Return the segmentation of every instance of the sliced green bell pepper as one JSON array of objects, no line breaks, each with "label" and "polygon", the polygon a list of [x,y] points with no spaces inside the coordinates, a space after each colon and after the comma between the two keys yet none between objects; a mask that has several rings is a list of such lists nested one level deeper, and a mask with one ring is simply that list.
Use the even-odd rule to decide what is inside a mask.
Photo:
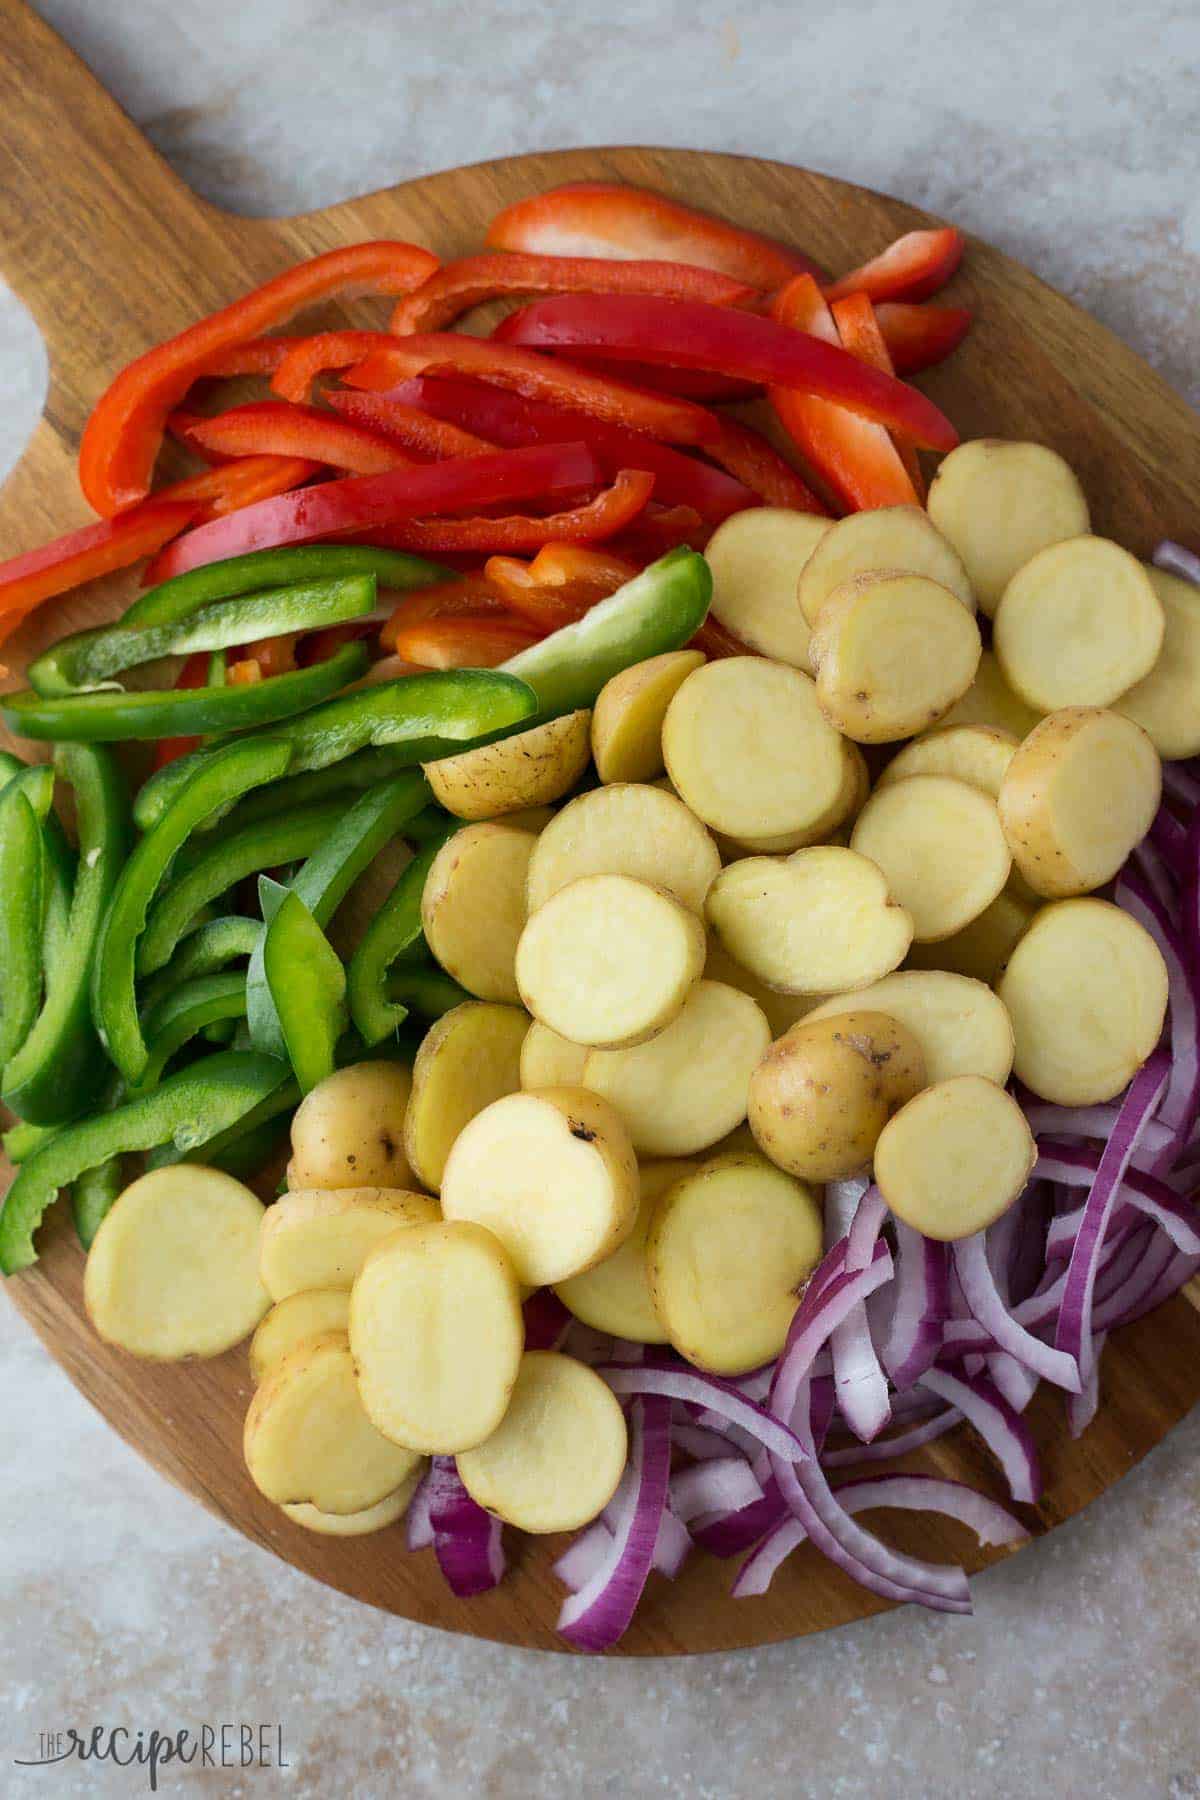
[{"label": "sliced green bell pepper", "polygon": [[178,621],[211,604],[267,588],[363,575],[374,576],[378,586],[403,590],[428,586],[449,579],[454,572],[418,557],[369,545],[315,545],[274,548],[212,563],[173,578],[145,591],[128,607],[116,629]]},{"label": "sliced green bell pepper", "polygon": [[386,978],[391,965],[422,938],[421,906],[428,871],[442,843],[458,828],[459,822],[447,820],[438,837],[426,845],[404,869],[388,896],[373,918],[351,959],[347,973],[347,996],[353,1023],[366,1045],[378,1044],[401,1024],[409,1009],[386,990]]},{"label": "sliced green bell pepper", "polygon": [[232,962],[251,955],[262,939],[264,928],[261,922],[239,914],[229,914],[207,920],[183,939],[169,963],[146,984],[142,996],[144,1008],[151,1008],[186,981],[223,970]]},{"label": "sliced green bell pepper", "polygon": [[[371,789],[412,766],[412,758],[404,745],[365,749],[329,766],[285,777],[245,796],[219,823],[228,832],[260,819],[337,794],[348,796]],[[214,822],[208,821],[201,830],[215,829]]]},{"label": "sliced green bell pepper", "polygon": [[125,1186],[122,1156],[114,1156],[81,1173],[71,1185],[71,1206],[78,1239],[84,1250],[89,1250],[100,1225]]},{"label": "sliced green bell pepper", "polygon": [[43,867],[42,837],[36,813],[17,779],[11,782],[0,797],[0,1068],[4,1068],[25,1040],[37,1016],[42,987]]},{"label": "sliced green bell pepper", "polygon": [[435,1020],[456,1006],[475,998],[437,966],[408,966],[401,963],[387,977],[387,991],[389,998],[405,1012],[410,1011],[427,1020]]},{"label": "sliced green bell pepper", "polygon": [[313,914],[294,888],[285,894],[265,934],[263,957],[265,977],[287,1053],[302,1094],[307,1093],[335,1070],[337,1046],[347,1023],[345,970]]},{"label": "sliced green bell pepper", "polygon": [[148,1046],[148,1059],[142,1075],[136,1085],[129,1090],[131,1098],[149,1091],[158,1084],[169,1060],[194,1037],[216,1022],[232,1021],[244,1017],[246,1005],[246,986],[244,973],[216,972],[195,977],[180,984],[144,1013],[141,1021],[143,1034]]}]

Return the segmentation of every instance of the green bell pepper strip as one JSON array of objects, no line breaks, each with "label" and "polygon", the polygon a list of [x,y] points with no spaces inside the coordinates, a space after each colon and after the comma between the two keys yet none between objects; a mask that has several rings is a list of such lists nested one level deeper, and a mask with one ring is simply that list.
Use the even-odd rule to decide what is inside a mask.
[{"label": "green bell pepper strip", "polygon": [[56,814],[49,812],[42,823],[43,875],[43,955],[45,988],[48,993],[56,981],[70,942],[70,913],[76,873],[76,859]]},{"label": "green bell pepper strip", "polygon": [[[284,1114],[290,1115],[301,1099],[299,1087],[290,1069],[275,1059],[264,1059],[257,1051],[236,1050],[221,1053],[217,1056],[255,1056],[260,1061],[271,1061],[278,1072],[275,1085],[263,1093],[241,1116],[199,1141],[182,1147],[168,1141],[147,1155],[147,1168],[155,1168],[182,1161],[200,1162],[212,1166],[222,1167],[230,1150],[268,1125],[277,1124]],[[194,1064],[193,1068],[199,1069],[216,1060],[216,1056]]]},{"label": "green bell pepper strip", "polygon": [[368,545],[315,545],[269,549],[215,562],[177,576],[144,592],[127,608],[116,630],[178,621],[211,604],[268,588],[366,575],[374,577],[378,586],[403,590],[436,584],[453,577],[451,570],[415,556]]},{"label": "green bell pepper strip", "polygon": [[77,1236],[85,1251],[90,1249],[100,1225],[125,1186],[122,1156],[114,1156],[81,1173],[71,1186],[71,1205]]},{"label": "green bell pepper strip", "polygon": [[262,939],[264,928],[259,921],[237,914],[227,914],[206,921],[184,938],[168,964],[144,988],[142,998],[145,1009],[155,1006],[184,982],[224,970],[229,963],[251,955]]},{"label": "green bell pepper strip", "polygon": [[337,1045],[348,1021],[345,970],[312,912],[294,888],[285,894],[265,934],[263,954],[265,978],[287,1052],[302,1094],[306,1094],[335,1070]]},{"label": "green bell pepper strip", "polygon": [[49,763],[27,764],[4,752],[4,762],[0,766],[0,794],[6,793],[14,784],[26,796],[40,824],[46,820],[51,810],[54,786],[54,770]]},{"label": "green bell pepper strip", "polygon": [[117,742],[241,730],[288,720],[334,695],[364,672],[369,656],[362,643],[349,643],[324,662],[248,685],[225,685],[188,689],[73,694],[44,698],[29,689],[0,698],[0,713],[11,730],[28,738],[80,742]]},{"label": "green bell pepper strip", "polygon": [[[155,828],[140,841],[122,869],[102,922],[92,962],[91,1004],[94,1023],[113,1063],[131,1084],[142,1077],[148,1054],[137,1015],[135,973],[139,942],[154,897],[172,861],[198,821],[258,783],[283,773],[291,756],[287,745],[258,736],[223,749],[205,768],[195,773]],[[164,965],[185,924],[211,895],[202,892],[154,967]],[[238,878],[232,873],[225,887]]]},{"label": "green bell pepper strip", "polygon": [[401,964],[387,977],[387,994],[406,1013],[410,1011],[427,1020],[435,1020],[455,1007],[476,998],[438,967],[408,966]]},{"label": "green bell pepper strip", "polygon": [[22,1120],[5,1132],[1,1141],[8,1160],[15,1165],[25,1160],[58,1133],[63,1127],[56,1125],[42,1125]]},{"label": "green bell pepper strip", "polygon": [[[494,670],[446,670],[400,678],[343,694],[273,728],[269,734],[292,745],[291,775],[327,768],[369,747],[403,746],[408,767],[463,749],[480,740],[518,727],[536,711],[536,696],[524,682]],[[202,761],[215,752],[215,746],[196,751],[157,771],[142,788],[135,807],[135,818],[140,828],[148,830]]]},{"label": "green bell pepper strip", "polygon": [[207,1152],[204,1158],[206,1165],[218,1168],[238,1179],[249,1180],[259,1175],[288,1135],[290,1120],[277,1118],[268,1120],[230,1137],[224,1148],[217,1152]]},{"label": "green bell pepper strip", "polygon": [[36,1261],[33,1235],[58,1191],[115,1156],[172,1143],[183,1153],[233,1127],[279,1087],[284,1072],[277,1060],[254,1053],[220,1052],[163,1081],[152,1093],[119,1106],[115,1110],[69,1125],[22,1164],[0,1211],[0,1273],[12,1274]]},{"label": "green bell pepper strip", "polygon": [[55,769],[74,790],[80,853],[62,953],[48,963],[47,993],[43,1007],[26,1040],[4,1070],[3,1101],[24,1118],[42,1124],[57,1124],[88,1110],[107,1072],[91,1017],[89,988],[93,962],[98,955],[103,921],[125,862],[130,834],[128,793],[120,767],[109,749],[71,744],[55,750]]},{"label": "green bell pepper strip", "polygon": [[[218,823],[227,831],[336,794],[348,796],[371,789],[412,766],[412,758],[404,745],[365,749],[329,766],[286,777],[249,794]],[[214,821],[207,821],[201,829],[207,831],[215,828]]]},{"label": "green bell pepper strip", "polygon": [[141,1023],[148,1050],[148,1059],[140,1080],[128,1090],[131,1098],[149,1091],[159,1084],[168,1061],[187,1043],[211,1024],[237,1020],[245,1015],[246,987],[244,973],[217,972],[195,977],[182,983],[144,1013]]},{"label": "green bell pepper strip", "polygon": [[44,697],[76,694],[114,683],[112,679],[130,668],[168,656],[220,651],[267,637],[343,624],[370,614],[377,602],[374,576],[362,575],[350,578],[278,588],[210,605],[182,620],[137,626],[124,624],[78,633],[61,640],[31,664],[26,674],[31,688]]},{"label": "green bell pepper strip", "polygon": [[213,651],[209,657],[207,686],[226,686],[227,674],[227,662],[226,651],[222,648]]},{"label": "green bell pepper strip", "polygon": [[5,1067],[25,1040],[37,1016],[42,987],[43,851],[39,821],[18,779],[10,783],[0,798],[0,1049],[0,1067]]},{"label": "green bell pepper strip", "polygon": [[386,993],[386,977],[394,961],[422,938],[421,897],[430,867],[442,843],[458,828],[459,821],[448,821],[437,838],[426,845],[402,871],[386,900],[376,913],[352,957],[347,972],[347,995],[352,1021],[366,1045],[378,1044],[398,1027],[409,1010]]}]

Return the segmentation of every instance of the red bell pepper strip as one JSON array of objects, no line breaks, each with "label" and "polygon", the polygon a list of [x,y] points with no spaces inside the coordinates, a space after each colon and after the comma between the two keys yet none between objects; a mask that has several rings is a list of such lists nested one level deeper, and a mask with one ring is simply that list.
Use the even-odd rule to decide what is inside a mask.
[{"label": "red bell pepper strip", "polygon": [[535,551],[547,543],[572,540],[601,541],[624,529],[641,513],[653,489],[654,476],[638,469],[620,472],[611,485],[587,503],[549,516],[493,516],[441,518],[414,518],[372,532],[368,541],[393,548],[433,553],[513,551]]},{"label": "red bell pepper strip", "polygon": [[505,603],[495,587],[484,574],[470,573],[457,579],[410,591],[401,598],[380,632],[379,640],[382,648],[394,652],[396,635],[403,629],[435,618],[505,612]]},{"label": "red bell pepper strip", "polygon": [[704,521],[694,509],[688,506],[658,507],[652,501],[631,524],[606,542],[606,548],[643,567],[683,544],[702,552],[713,532],[712,525]]},{"label": "red bell pepper strip", "polygon": [[434,619],[404,627],[396,635],[396,654],[404,661],[425,668],[441,669],[479,667],[496,667],[539,640],[543,633],[521,625],[512,620],[462,616]]},{"label": "red bell pepper strip", "polygon": [[698,649],[711,659],[735,656],[749,656],[758,654],[726,629],[721,623],[710,616],[702,625],[689,644],[689,648]]},{"label": "red bell pepper strip", "polygon": [[614,355],[681,366],[713,369],[736,377],[811,393],[900,431],[925,447],[951,450],[959,440],[952,425],[924,394],[858,362],[838,345],[784,327],[774,318],[695,302],[635,296],[564,296],[535,302],[506,318],[488,347],[501,343],[541,349],[556,347],[568,354],[577,347],[610,350]]},{"label": "red bell pepper strip", "polygon": [[751,383],[736,380],[705,371],[674,368],[602,356],[593,357],[590,352],[576,349],[571,359],[584,367],[594,367],[610,377],[634,386],[691,399],[703,404],[750,399],[758,395],[762,389]]},{"label": "red bell pepper strip", "polygon": [[493,219],[486,239],[489,248],[538,254],[632,258],[667,258],[719,271],[760,288],[773,288],[803,270],[820,275],[819,267],[801,253],[756,232],[736,227],[660,194],[619,183],[583,182],[568,184],[511,205]]},{"label": "red bell pepper strip", "polygon": [[277,367],[271,381],[271,390],[281,398],[295,402],[306,402],[311,400],[313,385],[319,375],[333,371],[342,371],[361,361],[375,350],[389,347],[394,341],[388,333],[349,329],[321,333],[294,341]]},{"label": "red bell pepper strip", "polygon": [[168,540],[177,536],[195,518],[198,508],[194,501],[151,501],[120,518],[96,522],[0,564],[0,643],[7,639],[42,602],[99,577],[127,567],[159,550]]},{"label": "red bell pepper strip", "polygon": [[513,500],[539,498],[551,493],[586,489],[597,484],[603,474],[587,447],[578,443],[524,449],[334,481],[262,502],[194,530],[157,559],[150,575],[155,582],[210,563],[257,550],[342,535],[376,533],[404,518],[426,519],[430,514],[453,513]]},{"label": "red bell pepper strip", "polygon": [[768,505],[820,514],[827,510],[799,475],[761,433],[732,419],[723,417],[721,434],[718,440],[706,446],[706,453]]},{"label": "red bell pepper strip", "polygon": [[263,499],[295,489],[323,471],[324,463],[286,455],[255,455],[230,459],[199,474],[185,478],[157,491],[155,501],[195,501],[202,509],[195,523],[201,523],[222,516]]},{"label": "red bell pepper strip", "polygon": [[142,500],[148,492],[166,417],[214,356],[250,341],[308,306],[338,294],[367,291],[400,294],[419,286],[438,266],[432,254],[408,243],[379,241],[327,252],[292,268],[131,362],[107,388],[89,418],[80,448],[79,471],[83,492],[96,511],[107,517]]},{"label": "red bell pepper strip", "polygon": [[314,407],[282,401],[258,401],[239,406],[219,415],[194,421],[189,428],[187,441],[206,449],[241,456],[304,457],[352,474],[376,474],[391,468],[416,466],[415,461],[387,439],[367,427]]},{"label": "red bell pepper strip", "polygon": [[185,446],[194,454],[211,467],[216,467],[234,459],[214,452],[205,450],[197,443],[189,439],[189,435],[194,425],[204,420],[205,415],[178,407],[169,414],[165,423],[165,434],[173,440]]},{"label": "red bell pepper strip", "polygon": [[247,686],[256,685],[264,679],[264,670],[256,658],[242,658],[228,665],[226,679],[229,686]]},{"label": "red bell pepper strip", "polygon": [[[328,404],[345,417],[395,441],[419,457],[431,460],[485,454],[497,448],[497,443],[419,409],[418,403],[402,400],[395,395],[332,389],[324,395]],[[500,390],[472,387],[471,391],[489,395],[500,395]],[[534,439],[528,437],[511,442],[507,447],[517,447]],[[584,434],[577,430],[566,434],[578,440]],[[581,428],[585,423],[581,415],[573,415]],[[406,385],[417,388],[424,384],[418,381]]]},{"label": "red bell pepper strip", "polygon": [[[209,684],[210,652],[194,652],[187,658],[175,681],[176,689],[198,689]],[[158,740],[154,748],[152,766],[156,770],[200,747],[203,740],[197,736],[180,736]]]},{"label": "red bell pepper strip", "polygon": [[[859,291],[831,303],[831,310],[841,341],[845,347],[864,362],[888,374],[894,374],[894,366],[880,330],[872,301],[865,292]],[[911,443],[902,438],[893,437],[893,441],[919,502],[924,503],[925,485],[917,454]]]},{"label": "red bell pepper strip", "polygon": [[[390,340],[389,347],[376,350],[343,377],[349,387],[386,392],[411,377],[426,375],[458,376],[507,389],[525,397],[562,406],[669,442],[702,445],[719,434],[719,423],[713,413],[684,399],[637,390],[528,349],[454,333],[445,333]],[[717,318],[726,316],[721,308],[703,308]],[[606,304],[603,300],[587,300],[586,305]],[[685,304],[640,301],[635,304]]]},{"label": "red bell pepper strip", "polygon": [[884,301],[876,306],[876,316],[895,369],[899,375],[908,375],[935,365],[945,359],[965,337],[972,323],[972,314],[968,309]]},{"label": "red bell pepper strip", "polygon": [[580,619],[596,602],[609,596],[638,573],[638,566],[603,550],[570,543],[553,543],[542,548],[530,563],[508,556],[492,556],[485,565],[484,577],[514,612],[538,629],[548,632]]},{"label": "red bell pepper strip", "polygon": [[216,353],[206,361],[199,373],[201,378],[231,378],[273,374],[290,351],[304,339],[282,336],[263,336],[233,345]]},{"label": "red bell pepper strip", "polygon": [[964,242],[962,234],[957,228],[946,227],[930,230],[918,230],[903,235],[876,257],[840,277],[825,289],[827,298],[831,301],[862,290],[873,300],[919,301],[939,290],[956,270],[963,254]]}]

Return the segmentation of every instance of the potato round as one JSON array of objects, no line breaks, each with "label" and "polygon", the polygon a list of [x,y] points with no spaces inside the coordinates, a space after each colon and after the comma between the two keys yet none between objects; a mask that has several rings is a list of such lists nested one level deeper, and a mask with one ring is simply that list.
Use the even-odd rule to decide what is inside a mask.
[{"label": "potato round", "polygon": [[786,993],[772,989],[736,961],[715,936],[710,935],[703,979],[725,984],[749,996],[760,1008],[767,1020],[772,1037],[778,1037],[819,1004],[817,996]]},{"label": "potato round", "polygon": [[990,984],[996,980],[1015,946],[1035,916],[1036,907],[1013,890],[1010,884],[977,918],[953,936],[934,943],[913,945],[907,959],[908,967],[921,970],[939,969],[952,971]]},{"label": "potato round", "polygon": [[1160,802],[1162,774],[1158,755],[1143,728],[1116,712],[1103,709],[1071,708],[1049,715],[1026,739],[1011,762],[998,799],[999,817],[1018,869],[1035,893],[1054,898],[1078,895],[1102,886],[1113,877],[1149,829]]},{"label": "potato round", "polygon": [[639,1166],[639,1209],[632,1232],[610,1257],[586,1272],[556,1284],[555,1291],[574,1316],[593,1329],[635,1342],[661,1344],[668,1338],[654,1307],[649,1286],[645,1252],[647,1236],[658,1200],[674,1182],[698,1168],[696,1161],[680,1158],[645,1163]]},{"label": "potato round", "polygon": [[662,888],[696,913],[702,910],[705,894],[720,865],[717,849],[705,827],[680,799],[656,786],[621,782],[584,793],[564,807],[537,840],[528,874],[528,909],[532,914],[564,886],[587,875],[622,874]]},{"label": "potato round", "polygon": [[433,1191],[439,1189],[448,1153],[462,1128],[491,1102],[520,1088],[520,1057],[529,1022],[524,1012],[514,1007],[484,1002],[468,1002],[450,1010],[432,1025],[421,1043],[413,1067],[413,1089],[405,1124],[405,1149],[418,1179]]},{"label": "potato round", "polygon": [[685,678],[706,661],[703,652],[687,649],[662,654],[637,663],[610,678],[598,696],[592,716],[591,735],[592,754],[601,782],[649,782],[662,773],[665,766],[662,749],[662,727],[668,705]]},{"label": "potato round", "polygon": [[802,849],[784,860],[756,856],[727,866],[714,883],[705,906],[711,928],[733,958],[770,986],[793,993],[830,994],[868,985],[899,966],[912,943],[913,919],[889,897],[886,881],[876,864],[851,849],[832,846]]},{"label": "potato round", "polygon": [[341,1515],[326,1513],[308,1503],[284,1504],[281,1509],[291,1522],[320,1535],[342,1537],[363,1536],[385,1528],[399,1521],[404,1515],[427,1466],[424,1459],[418,1459],[407,1479],[393,1492],[373,1506],[354,1513]]},{"label": "potato round", "polygon": [[1088,898],[1065,900],[1043,907],[1012,953],[997,989],[1013,1021],[1016,1073],[1030,1089],[1044,1099],[1067,1107],[1108,1101],[1121,1092],[1158,1043],[1167,1006],[1168,978],[1161,952],[1145,929],[1125,911],[1106,901]]},{"label": "potato round", "polygon": [[89,1319],[102,1339],[147,1360],[171,1361],[218,1356],[249,1335],[269,1309],[270,1297],[258,1274],[258,1238],[265,1210],[255,1195],[240,1182],[215,1169],[184,1163],[148,1172],[123,1190],[102,1222],[87,1257],[83,1298]]},{"label": "potato round", "polygon": [[438,802],[455,816],[468,820],[486,820],[558,800],[575,786],[590,761],[592,714],[582,709],[545,722],[515,735],[424,765],[424,773]]},{"label": "potato round", "polygon": [[606,1383],[585,1364],[558,1352],[536,1351],[523,1355],[508,1413],[488,1441],[459,1455],[456,1466],[466,1489],[480,1506],[511,1525],[535,1534],[574,1530],[594,1519],[613,1498],[628,1457],[627,1429],[620,1404]]},{"label": "potato round", "polygon": [[1044,712],[1075,706],[1106,706],[1151,672],[1162,648],[1165,630],[1164,609],[1142,564],[1121,546],[1099,537],[1085,536],[1059,543],[1039,552],[1012,577],[995,613],[993,640],[996,657],[1007,683],[1032,706]]},{"label": "potato round", "polygon": [[956,551],[920,507],[905,505],[853,513],[838,521],[818,542],[801,572],[798,589],[800,605],[810,625],[815,625],[827,599],[838,586],[860,575],[881,570],[900,571],[926,576],[953,592],[970,612],[976,605],[968,576]]},{"label": "potato round", "polygon": [[976,1076],[962,1076],[926,1088],[899,1111],[882,1132],[875,1149],[874,1180],[893,1212],[910,1227],[937,1241],[954,1241],[984,1230],[1005,1212],[1023,1191],[1037,1159],[1037,1146],[1020,1106],[1002,1087]]},{"label": "potato round", "polygon": [[685,1156],[710,1147],[734,1129],[745,1117],[750,1075],[770,1041],[770,1028],[763,1013],[749,996],[719,982],[701,980],[678,1016],[658,1037],[627,1050],[592,1050],[585,1066],[585,1085],[608,1098],[624,1121],[636,1152],[648,1156]]},{"label": "potato round", "polygon": [[512,1261],[520,1281],[534,1286],[557,1282],[591,1267],[615,1251],[633,1229],[638,1207],[637,1167],[627,1131],[613,1105],[581,1086],[509,1095],[481,1112],[458,1136],[443,1175],[442,1204],[446,1219],[470,1220],[496,1234]]},{"label": "potato round", "polygon": [[879,775],[876,785],[881,788],[916,775],[945,775],[967,783],[996,798],[1004,776],[1018,746],[1018,739],[1010,733],[980,725],[959,725],[940,728],[923,734],[900,750]]},{"label": "potato round", "polygon": [[972,685],[982,650],[978,627],[958,598],[945,587],[923,575],[889,570],[862,574],[830,592],[812,635],[811,656],[816,672],[817,696],[823,712],[843,734],[861,743],[886,743],[905,738],[936,723]]},{"label": "potato round", "polygon": [[813,674],[809,656],[810,625],[800,606],[797,591],[800,574],[819,541],[831,527],[831,521],[818,515],[773,507],[757,507],[731,516],[719,526],[704,549],[713,577],[712,615],[743,643],[762,654]]},{"label": "potato round", "polygon": [[810,1189],[753,1152],[716,1157],[671,1186],[656,1207],[647,1244],[647,1267],[655,1307],[672,1345],[694,1365],[725,1376],[745,1373],[775,1358],[782,1350],[798,1300],[798,1293],[822,1255],[822,1211]]},{"label": "potato round", "polygon": [[948,776],[915,776],[877,790],[862,811],[851,837],[851,847],[876,863],[884,873],[890,893],[912,916],[914,938],[924,943],[951,936],[975,918],[998,896],[1010,876],[1012,858],[994,801],[978,789]]},{"label": "potato round", "polygon": [[519,1002],[514,966],[516,948],[526,917],[526,880],[531,859],[542,838],[503,824],[476,823],[456,832],[439,850],[429,870],[422,896],[422,926],[430,948],[445,971],[478,999],[511,1003]]},{"label": "potato round", "polygon": [[1004,679],[991,649],[983,651],[973,684],[945,716],[936,729],[943,730],[960,725],[983,725],[1009,733],[1020,740],[1038,723],[1042,714],[1016,695]]},{"label": "potato round", "polygon": [[1083,490],[1069,465],[1055,452],[1037,443],[977,438],[960,445],[942,460],[929,490],[927,504],[930,520],[959,553],[982,612],[991,618],[1010,579],[1037,552],[1057,542],[1082,536],[1090,531],[1089,509]]},{"label": "potato round", "polygon": [[249,1346],[250,1373],[255,1385],[259,1385],[271,1368],[286,1355],[310,1338],[347,1329],[349,1310],[349,1289],[327,1288],[296,1292],[272,1306],[257,1328]]},{"label": "potato round", "polygon": [[583,1069],[589,1052],[587,1048],[570,1042],[535,1019],[530,1023],[522,1044],[520,1062],[520,1087],[526,1091],[539,1088],[582,1085]]},{"label": "potato round", "polygon": [[400,1189],[364,1188],[328,1190],[293,1190],[280,1197],[265,1213],[259,1239],[259,1269],[264,1284],[275,1302],[311,1289],[350,1288],[369,1252],[385,1237],[401,1227],[423,1224],[438,1217],[437,1203],[424,1194]]},{"label": "potato round", "polygon": [[748,1117],[758,1146],[775,1165],[805,1179],[820,1182],[844,1179],[868,1167],[875,1144],[890,1116],[926,1083],[925,1059],[916,1035],[889,1015],[871,1011],[857,1011],[818,1021],[803,1021],[770,1046],[750,1079]]},{"label": "potato round", "polygon": [[292,1154],[288,1170],[289,1185],[296,1188],[411,1187],[413,1176],[403,1150],[403,1131],[412,1082],[407,1066],[381,1058],[342,1068],[314,1087],[303,1099],[293,1119],[291,1131]]},{"label": "potato round", "polygon": [[908,1027],[923,1049],[928,1082],[937,1083],[961,1074],[976,1074],[1004,1085],[1012,1070],[1014,1054],[1013,1029],[1005,1006],[985,983],[946,970],[901,970],[865,989],[824,1002],[808,1014],[809,1022],[830,1018],[846,1012],[868,1009],[888,1014]]},{"label": "potato round", "polygon": [[747,855],[776,855],[827,842],[837,833],[842,833],[857,816],[871,792],[870,773],[862,752],[857,744],[842,736],[840,740],[843,765],[842,778],[836,796],[824,813],[801,829],[773,836],[736,838],[714,833],[723,863],[740,860]]},{"label": "potato round", "polygon": [[1200,586],[1148,565],[1146,571],[1164,611],[1165,627],[1163,645],[1157,662],[1149,675],[1114,701],[1114,709],[1144,728],[1163,759],[1184,759],[1200,754]]},{"label": "potato round", "polygon": [[519,943],[515,968],[523,1003],[536,1018],[576,1044],[615,1047],[638,1043],[656,1034],[676,1016],[703,970],[707,942],[701,919],[664,890],[625,876],[602,875],[582,878],[561,889],[530,917]]},{"label": "potato round", "polygon": [[520,1362],[524,1333],[517,1276],[502,1243],[490,1232],[470,1222],[447,1220],[395,1233],[374,1250],[361,1271],[351,1295],[349,1335],[362,1403],[373,1422],[389,1440],[423,1453],[451,1455],[485,1441],[504,1416]]}]

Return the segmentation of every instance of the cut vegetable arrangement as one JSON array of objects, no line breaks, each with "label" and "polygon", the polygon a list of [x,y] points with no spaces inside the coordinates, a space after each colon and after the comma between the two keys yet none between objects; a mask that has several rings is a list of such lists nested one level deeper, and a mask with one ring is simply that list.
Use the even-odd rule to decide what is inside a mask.
[{"label": "cut vegetable arrangement", "polygon": [[[564,1640],[588,1652],[617,1644],[652,1576],[673,1579],[693,1553],[744,1557],[732,1593],[757,1595],[805,1541],[881,1598],[969,1611],[965,1572],[894,1550],[857,1516],[880,1507],[946,1513],[991,1546],[1022,1542],[1043,1481],[1026,1411],[1041,1382],[1062,1390],[1068,1431],[1084,1432],[1102,1400],[1104,1340],[1200,1272],[1200,558],[1166,543],[1150,566],[1092,530],[1086,493],[1048,446],[959,438],[948,418],[904,377],[949,355],[971,325],[964,309],[929,304],[963,254],[956,230],[914,232],[832,280],[802,252],[637,189],[597,183],[554,189],[499,214],[484,253],[447,264],[402,242],[319,255],[139,358],[103,394],[83,434],[79,475],[100,522],[0,566],[0,637],[19,661],[26,620],[75,586],[153,558],[121,617],[24,658],[28,689],[0,697],[9,731],[54,746],[47,765],[0,753],[0,1080],[16,1174],[0,1212],[0,1270],[28,1268],[44,1213],[66,1189],[87,1260],[83,1302],[99,1338],[136,1358],[177,1362],[249,1346],[248,1480],[296,1526],[336,1538],[402,1527],[464,1597],[504,1579],[504,1530],[555,1536]],[[979,1437],[1010,1502],[891,1463],[958,1427]],[[270,336],[294,312],[352,288],[390,297],[388,328]],[[211,466],[156,488],[153,467],[165,434]],[[519,301],[486,338],[452,328],[474,306]],[[224,404],[220,381],[269,379],[272,393]],[[57,816],[60,789],[73,796],[74,846]]]}]

